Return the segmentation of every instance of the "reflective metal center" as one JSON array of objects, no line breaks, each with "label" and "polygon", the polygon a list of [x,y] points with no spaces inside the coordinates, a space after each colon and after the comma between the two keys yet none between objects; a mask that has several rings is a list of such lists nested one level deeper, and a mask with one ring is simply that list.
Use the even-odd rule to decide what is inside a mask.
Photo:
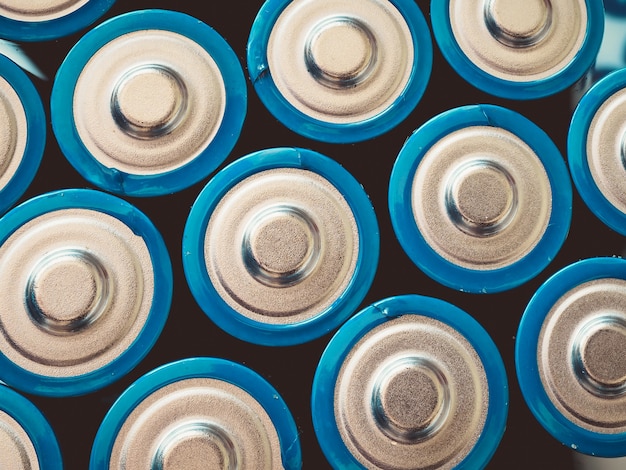
[{"label": "reflective metal center", "polygon": [[445,188],[445,201],[447,213],[455,225],[464,232],[470,235],[481,237],[492,235],[499,232],[509,224],[515,215],[517,204],[517,196],[514,182],[511,175],[499,165],[491,161],[483,160],[474,160],[459,166],[452,174]]},{"label": "reflective metal center", "polygon": [[208,422],[190,422],[178,426],[168,433],[165,438],[159,445],[151,463],[151,470],[175,470],[179,469],[192,470],[214,469],[227,470],[235,470],[240,467],[238,457],[235,446],[227,431],[217,424]]},{"label": "reflective metal center", "polygon": [[503,45],[518,48],[529,47],[538,43],[544,38],[550,30],[552,23],[552,6],[550,0],[485,0],[484,12],[485,22],[491,35]]},{"label": "reflective metal center", "polygon": [[173,70],[157,65],[144,65],[132,69],[121,77],[115,86],[111,99],[111,111],[116,124],[129,135],[142,139],[146,139],[164,135],[175,129],[185,115],[187,99],[187,93],[184,83]]},{"label": "reflective metal center", "polygon": [[446,420],[448,414],[450,402],[449,390],[446,377],[432,360],[422,357],[404,357],[395,360],[384,368],[378,377],[374,386],[372,397],[372,410],[376,423],[383,432],[394,441],[408,443],[414,443],[431,436],[438,431]]},{"label": "reflective metal center", "polygon": [[249,273],[260,282],[270,287],[284,287],[292,285],[307,277],[315,269],[321,248],[321,240],[318,226],[307,212],[297,207],[288,205],[274,205],[258,213],[248,224],[244,232],[242,251],[244,263]]},{"label": "reflective metal center", "polygon": [[572,360],[575,373],[582,386],[595,395],[602,397],[620,396],[626,393],[626,320],[621,317],[609,314],[597,317],[582,326],[576,335],[573,345]]},{"label": "reflective metal center", "polygon": [[348,17],[332,17],[317,25],[311,32],[307,39],[305,49],[305,61],[307,68],[317,81],[332,88],[345,88],[355,86],[360,83],[368,77],[375,65],[377,52],[376,47],[376,40],[368,27],[356,18]]},{"label": "reflective metal center", "polygon": [[51,253],[42,259],[33,268],[26,283],[25,301],[28,313],[38,326],[52,333],[59,334],[66,334],[76,331],[92,324],[98,319],[109,303],[110,282],[104,266],[94,255],[80,249],[63,249]]}]

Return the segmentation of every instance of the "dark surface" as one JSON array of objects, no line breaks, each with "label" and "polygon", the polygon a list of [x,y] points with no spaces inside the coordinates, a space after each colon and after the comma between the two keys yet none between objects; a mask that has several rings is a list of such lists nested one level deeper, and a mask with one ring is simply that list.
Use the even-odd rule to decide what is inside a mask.
[{"label": "dark surface", "polygon": [[[547,131],[564,155],[567,131],[571,114],[570,95],[566,92],[550,98],[528,102],[500,100],[478,91],[463,81],[442,58],[435,47],[434,69],[424,97],[413,113],[400,126],[383,136],[364,143],[351,145],[331,145],[305,139],[288,130],[275,120],[263,106],[248,81],[249,102],[247,118],[239,141],[226,163],[253,151],[275,146],[299,146],[313,149],[337,160],[360,181],[373,202],[380,226],[381,256],[378,270],[372,288],[360,307],[389,296],[411,293],[435,296],[455,304],[474,316],[492,336],[504,359],[510,384],[510,406],[507,430],[489,468],[572,468],[571,451],[558,443],[539,425],[525,405],[517,384],[514,365],[514,346],[517,327],[526,304],[534,292],[549,275],[570,263],[586,257],[621,255],[625,246],[623,238],[601,224],[575,194],[573,220],[569,236],[558,256],[537,278],[509,292],[490,295],[463,294],[437,284],[415,267],[401,249],[392,230],[387,207],[387,184],[396,155],[411,132],[434,115],[456,106],[477,103],[499,104],[517,110]],[[174,293],[171,313],[163,334],[143,362],[127,376],[101,391],[82,397],[54,399],[28,396],[48,418],[58,437],[67,470],[87,469],[92,440],[103,417],[119,394],[141,375],[164,363],[193,356],[218,356],[242,363],[257,371],[276,387],[290,407],[300,432],[305,470],[329,468],[320,450],[312,426],[309,404],[310,391],[315,367],[330,336],[299,346],[283,348],[260,347],[244,343],[219,330],[204,314],[194,301],[185,281],[181,260],[181,238],[189,208],[204,185],[204,181],[178,194],[148,199],[126,198],[150,217],[161,232],[170,250],[174,272]],[[194,16],[213,27],[229,42],[244,66],[247,36],[261,1],[218,2],[119,0],[104,18],[143,8],[175,9]],[[21,201],[47,191],[64,188],[89,186],[65,160],[48,125],[48,141],[40,171]],[[80,33],[61,40],[26,45],[25,49],[49,77],[48,81],[33,79],[49,112],[49,96],[55,71],[71,47],[81,37]],[[428,20],[428,0],[417,2]]]}]

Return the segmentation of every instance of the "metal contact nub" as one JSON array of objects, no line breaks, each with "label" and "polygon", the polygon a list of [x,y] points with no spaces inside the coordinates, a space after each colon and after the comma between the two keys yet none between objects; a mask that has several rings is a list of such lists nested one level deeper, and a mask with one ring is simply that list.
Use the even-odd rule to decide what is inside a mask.
[{"label": "metal contact nub", "polygon": [[162,136],[174,130],[184,117],[187,109],[188,96],[184,82],[175,71],[162,65],[152,64],[136,66],[120,77],[113,90],[111,97],[111,110],[113,118],[118,127],[129,135],[141,139],[149,139]]},{"label": "metal contact nub", "polygon": [[243,262],[249,274],[256,280],[269,287],[287,287],[296,284],[309,276],[317,265],[321,251],[321,243],[320,230],[314,218],[304,209],[290,204],[277,204],[265,208],[252,218],[244,230],[242,246],[242,254]]},{"label": "metal contact nub", "polygon": [[26,283],[25,294],[26,310],[36,325],[49,333],[61,335],[68,334],[84,329],[97,321],[110,304],[110,279],[105,267],[97,257],[87,251],[76,248],[63,248],[52,252],[41,259],[32,269]]},{"label": "metal contact nub", "polygon": [[163,470],[181,468],[189,468],[190,462],[197,462],[202,464],[202,468],[217,468],[225,470],[235,470],[240,468],[240,458],[235,445],[227,430],[217,423],[203,420],[204,421],[190,421],[179,424],[169,431],[158,445],[157,450],[152,459],[151,470]]},{"label": "metal contact nub", "polygon": [[604,314],[593,318],[581,326],[574,338],[571,359],[574,372],[580,384],[589,392],[601,398],[607,398],[623,396],[626,392],[626,330],[626,319],[618,315]]},{"label": "metal contact nub", "polygon": [[501,165],[496,162],[484,159],[466,161],[452,172],[445,187],[445,206],[451,221],[462,231],[471,236],[484,237],[496,234],[507,228],[516,215],[518,204],[518,195],[515,181],[510,173]]},{"label": "metal contact nub", "polygon": [[486,0],[484,4],[484,17],[487,28],[491,34],[497,41],[506,46],[516,48],[526,48],[537,44],[543,40],[550,31],[552,24],[552,6],[550,0],[530,0],[522,2],[514,0]]},{"label": "metal contact nub", "polygon": [[377,62],[377,48],[376,39],[368,26],[357,18],[349,16],[335,16],[323,20],[312,29],[306,40],[305,51],[305,62],[310,74],[320,83],[328,87],[338,89],[353,87],[361,83],[369,77]]},{"label": "metal contact nub", "polygon": [[438,432],[447,420],[450,407],[450,392],[447,377],[432,359],[422,356],[408,356],[397,358],[384,367],[376,379],[373,387],[371,404],[374,420],[382,432],[394,441],[410,444],[417,443],[431,437]]}]

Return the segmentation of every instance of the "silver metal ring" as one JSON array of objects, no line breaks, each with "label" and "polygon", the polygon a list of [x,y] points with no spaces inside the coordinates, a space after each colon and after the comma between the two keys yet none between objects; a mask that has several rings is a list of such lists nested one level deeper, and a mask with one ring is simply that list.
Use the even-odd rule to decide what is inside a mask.
[{"label": "silver metal ring", "polygon": [[533,0],[522,2],[514,0],[483,0],[479,2],[469,2],[461,0],[450,0],[449,5],[450,23],[455,40],[463,52],[477,67],[490,75],[509,81],[522,82],[541,80],[555,75],[566,68],[579,52],[587,34],[587,15],[586,2],[582,0],[561,1],[549,0]]},{"label": "silver metal ring", "polygon": [[404,469],[453,468],[467,456],[481,434],[486,418],[489,396],[486,374],[481,361],[471,344],[455,330],[437,320],[412,313],[392,319],[376,327],[363,336],[351,349],[341,367],[335,386],[335,415],[339,432],[346,446],[359,462],[367,468]]},{"label": "silver metal ring", "polygon": [[583,283],[570,290],[558,299],[548,313],[541,328],[538,344],[537,357],[540,377],[548,396],[556,408],[571,421],[589,431],[603,433],[622,433],[626,430],[626,363],[623,359],[626,354],[626,281],[620,279],[604,278]]}]

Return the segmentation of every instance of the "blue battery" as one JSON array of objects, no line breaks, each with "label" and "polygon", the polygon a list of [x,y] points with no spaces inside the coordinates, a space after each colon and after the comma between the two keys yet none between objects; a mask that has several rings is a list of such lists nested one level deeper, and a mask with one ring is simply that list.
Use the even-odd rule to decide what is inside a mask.
[{"label": "blue battery", "polygon": [[526,403],[537,420],[555,439],[579,452],[600,457],[617,457],[626,455],[626,422],[624,418],[626,381],[623,358],[626,350],[626,261],[618,258],[593,258],[577,262],[562,269],[547,280],[534,295],[528,304],[521,320],[516,338],[515,359],[519,384]]},{"label": "blue battery", "polygon": [[40,165],[46,141],[46,115],[38,92],[26,74],[11,60],[0,54],[0,113],[3,129],[2,146],[0,152],[3,164],[0,174],[0,213],[4,212],[17,201],[31,183]]},{"label": "blue battery", "polygon": [[626,118],[626,69],[612,72],[599,81],[583,96],[576,109],[571,121],[568,136],[568,160],[574,183],[584,201],[594,214],[607,225],[622,235],[626,234],[626,186],[623,182],[626,172],[624,165],[626,154],[626,136],[620,123]]},{"label": "blue battery", "polygon": [[393,227],[400,243],[413,262],[430,277],[447,286],[458,290],[475,293],[488,293],[508,290],[525,282],[543,270],[558,252],[568,233],[572,211],[572,191],[567,168],[559,151],[550,138],[536,125],[516,112],[492,105],[474,105],[452,109],[433,118],[414,132],[405,143],[398,156],[391,174],[389,190],[389,208]]},{"label": "blue battery", "polygon": [[26,398],[0,383],[0,435],[2,439],[3,451],[0,457],[0,465],[4,468],[10,469],[25,468],[43,468],[53,470],[63,470],[62,458],[57,440],[53,430],[43,414]]},{"label": "blue battery", "polygon": [[146,10],[127,13],[106,21],[86,34],[71,50],[59,69],[55,79],[51,99],[52,125],[61,149],[68,160],[84,178],[101,188],[115,193],[136,196],[151,196],[172,193],[188,187],[206,177],[224,161],[238,140],[246,113],[247,95],[245,78],[238,58],[226,41],[212,28],[191,16],[174,11]]},{"label": "blue battery", "polygon": [[355,142],[373,138],[388,131],[404,120],[420,101],[429,79],[432,66],[432,43],[427,23],[415,2],[406,0],[348,2],[339,0],[321,3],[309,0],[267,0],[261,8],[252,27],[248,42],[247,57],[249,75],[258,95],[269,111],[282,123],[294,132],[315,140],[337,143]]},{"label": "blue battery", "polygon": [[434,36],[444,57],[456,72],[474,87],[493,95],[510,99],[527,100],[553,95],[573,85],[592,68],[602,40],[604,24],[604,9],[602,0],[561,2],[492,0],[480,2],[464,2],[460,0],[431,0],[431,17]]},{"label": "blue battery", "polygon": [[314,377],[312,397],[312,414],[316,435],[326,458],[333,468],[431,468],[480,469],[485,467],[494,453],[504,433],[508,409],[508,385],[504,365],[497,348],[485,330],[466,312],[442,300],[415,295],[403,295],[379,301],[359,312],[339,329],[324,351]]},{"label": "blue battery", "polygon": [[94,440],[89,469],[96,470],[107,468],[125,468],[122,462],[132,462],[143,468],[165,468],[169,465],[182,464],[188,459],[202,459],[207,468],[242,468],[256,462],[263,462],[270,468],[301,469],[302,461],[298,432],[293,418],[286,404],[274,387],[258,374],[245,366],[224,359],[210,358],[191,358],[164,365],[141,377],[118,398],[105,417]]},{"label": "blue battery", "polygon": [[379,231],[373,207],[361,185],[338,163],[314,151],[296,148],[275,148],[255,152],[237,160],[218,173],[202,191],[190,211],[183,237],[183,264],[188,284],[198,304],[219,327],[240,339],[264,345],[288,345],[306,342],[329,332],[351,315],[369,290],[377,267],[379,251]]},{"label": "blue battery", "polygon": [[16,0],[4,3],[0,13],[0,29],[2,38],[20,41],[46,41],[66,36],[85,28],[95,22],[108,11],[116,0],[89,0],[85,2],[75,1],[71,2],[55,0],[36,5],[30,5],[26,2]]},{"label": "blue battery", "polygon": [[172,297],[172,269],[165,243],[151,221],[135,207],[117,197],[92,190],[71,189],[47,193],[24,202],[0,219],[0,257],[2,265],[2,311],[0,315],[0,379],[9,385],[32,394],[51,396],[73,396],[95,391],[119,379],[136,366],[156,341],[167,319]]}]

